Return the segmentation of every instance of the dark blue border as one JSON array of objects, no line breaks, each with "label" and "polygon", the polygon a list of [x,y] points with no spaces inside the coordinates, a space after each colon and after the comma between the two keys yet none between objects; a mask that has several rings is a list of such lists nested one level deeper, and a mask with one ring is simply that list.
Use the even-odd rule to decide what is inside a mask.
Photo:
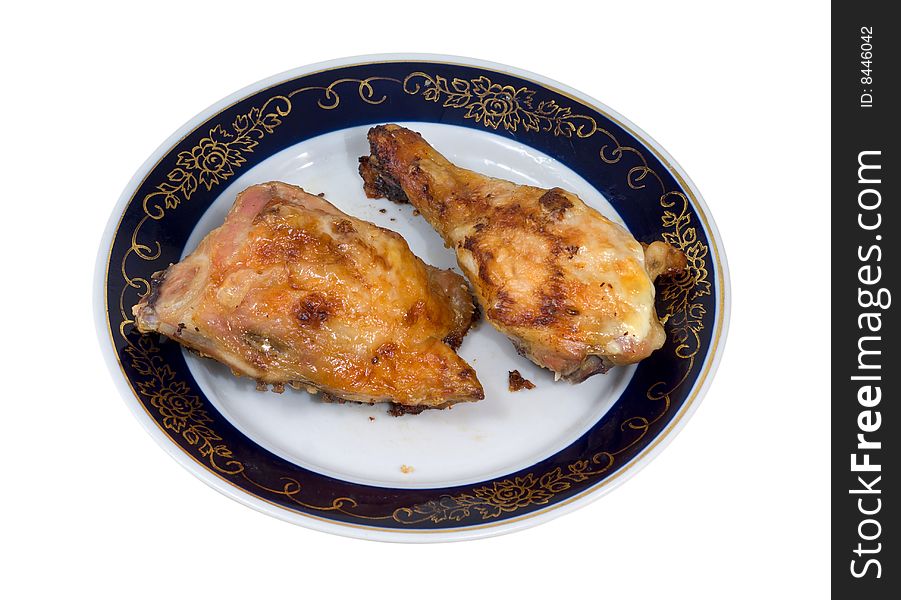
[{"label": "dark blue border", "polygon": [[[179,153],[190,151],[218,125],[225,128],[269,99],[305,87],[322,87],[291,97],[291,110],[269,134],[261,135],[229,181],[279,151],[314,136],[349,127],[397,121],[427,121],[485,130],[485,125],[465,116],[468,111],[408,93],[395,81],[371,80],[371,90],[350,81],[331,88],[341,98],[338,106],[327,111],[316,103],[331,104],[335,97],[323,90],[338,79],[392,78],[400,81],[413,72],[471,81],[485,76],[495,83],[534,90],[534,101],[549,100],[593,119],[624,147],[635,148],[641,155],[626,150],[618,161],[609,163],[599,158],[603,146],[609,154],[613,144],[605,134],[584,138],[523,130],[487,129],[493,133],[525,143],[568,165],[603,193],[639,240],[650,241],[661,238],[661,191],[675,191],[690,196],[649,148],[622,127],[590,106],[531,81],[495,71],[445,63],[393,62],[340,67],[293,79],[254,94],[217,113],[186,136],[153,167],[125,209],[112,245],[107,286],[110,329],[125,374],[149,413],[182,449],[211,471],[248,492],[287,509],[339,522],[402,529],[426,529],[482,525],[535,511],[578,494],[617,472],[658,437],[683,405],[704,364],[714,330],[717,290],[717,266],[711,254],[705,259],[710,293],[693,299],[702,308],[697,352],[693,361],[677,357],[673,341],[642,363],[622,397],[602,420],[572,445],[528,469],[480,484],[440,489],[389,489],[340,481],[296,466],[259,447],[224,419],[202,394],[175,343],[162,343],[151,359],[172,369],[176,380],[188,385],[188,395],[197,397],[211,420],[204,425],[220,439],[208,444],[164,425],[164,416],[152,402],[153,389],[140,389],[139,382],[147,380],[129,347],[138,347],[139,337],[127,324],[121,337],[120,294],[127,312],[144,291],[138,283],[130,288],[120,273],[123,262],[129,277],[149,280],[152,273],[178,261],[185,243],[200,218],[227,184],[222,182],[208,190],[202,184],[160,220],[146,219],[141,200],[164,183],[177,164]],[[545,498],[540,494],[503,510],[491,509],[487,517],[473,505],[465,511],[465,498],[478,488],[495,489],[506,481],[527,489],[544,475],[588,460],[590,473],[597,471],[616,450],[615,465],[598,475],[566,479],[568,487]],[[142,220],[139,243],[160,243],[160,256],[146,261],[130,250],[132,233]],[[669,406],[660,418],[666,399],[650,400],[646,392],[655,383],[685,380],[668,396]],[[694,206],[688,205],[687,212],[700,244],[711,246]],[[660,179],[645,176],[638,185],[629,185],[641,171],[643,161]],[[396,511],[419,506],[408,519],[395,520]],[[382,98],[378,105],[365,101]],[[242,466],[236,473],[233,460]]]}]

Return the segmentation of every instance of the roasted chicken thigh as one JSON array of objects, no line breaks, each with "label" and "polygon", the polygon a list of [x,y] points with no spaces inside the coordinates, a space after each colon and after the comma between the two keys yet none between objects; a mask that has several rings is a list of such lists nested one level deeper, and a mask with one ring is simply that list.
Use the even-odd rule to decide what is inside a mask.
[{"label": "roasted chicken thigh", "polygon": [[247,376],[280,392],[285,384],[324,392],[327,398],[369,402],[392,402],[411,408],[438,407],[483,398],[483,390],[472,368],[455,351],[477,314],[466,281],[456,273],[431,267],[415,256],[400,235],[347,215],[322,198],[278,181],[250,187],[239,195],[221,227],[208,234],[191,255],[154,276],[151,291],[132,309],[140,332],[158,332],[230,367],[235,374]]},{"label": "roasted chicken thigh", "polygon": [[684,270],[687,260],[682,252],[660,241],[645,247],[624,229],[585,204],[577,195],[559,188],[543,189],[484,176],[455,166],[428,144],[418,133],[396,125],[383,125],[369,130],[370,156],[359,159],[366,195],[412,203],[455,251],[459,265],[472,284],[488,321],[509,337],[522,355],[574,383],[614,366],[638,362],[663,345],[666,335],[655,311],[653,280],[659,275]]}]

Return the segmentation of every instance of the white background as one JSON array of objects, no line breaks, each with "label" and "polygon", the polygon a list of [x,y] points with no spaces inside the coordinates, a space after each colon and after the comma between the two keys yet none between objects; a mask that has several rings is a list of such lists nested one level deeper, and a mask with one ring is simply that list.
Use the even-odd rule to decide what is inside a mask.
[{"label": "white background", "polygon": [[[4,177],[2,233],[4,353],[0,487],[0,597],[288,597],[569,597],[818,598],[827,595],[829,533],[828,464],[829,14],[825,3],[545,2],[368,3],[295,2],[121,3],[89,8],[79,3],[5,6],[0,27],[4,89],[0,99],[0,163]],[[313,532],[266,517],[214,492],[168,458],[134,420],[112,384],[92,329],[91,290],[95,254],[109,212],[134,171],[162,140],[196,113],[222,97],[265,76],[315,61],[356,54],[407,51],[467,55],[519,66],[581,89],[625,115],[661,143],[696,181],[722,231],[732,275],[733,313],[726,352],[713,386],[691,422],[667,449],[635,478],[589,507],[525,532],[475,542],[422,546],[364,542]]]}]

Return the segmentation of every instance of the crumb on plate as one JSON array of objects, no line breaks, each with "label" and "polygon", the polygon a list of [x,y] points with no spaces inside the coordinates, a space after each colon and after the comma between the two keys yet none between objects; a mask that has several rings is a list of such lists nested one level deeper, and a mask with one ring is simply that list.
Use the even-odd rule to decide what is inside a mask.
[{"label": "crumb on plate", "polygon": [[412,473],[414,470],[412,466],[409,466],[404,464],[402,465],[401,465],[400,469],[402,473],[407,474]]},{"label": "crumb on plate", "polygon": [[514,392],[524,389],[532,389],[536,387],[532,382],[522,377],[518,370],[509,371],[508,378],[508,387],[509,391]]}]

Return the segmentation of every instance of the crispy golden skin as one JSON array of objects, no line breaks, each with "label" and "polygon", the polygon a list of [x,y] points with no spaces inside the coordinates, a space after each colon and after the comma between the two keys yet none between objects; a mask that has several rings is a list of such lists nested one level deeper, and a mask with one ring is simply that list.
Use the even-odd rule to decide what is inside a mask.
[{"label": "crispy golden skin", "polygon": [[287,384],[323,391],[328,397],[365,402],[393,402],[410,407],[440,407],[483,398],[483,390],[472,368],[454,352],[476,316],[472,297],[462,276],[429,266],[416,257],[398,234],[346,215],[320,197],[283,183],[273,182],[248,188],[238,196],[223,225],[209,234],[188,258],[155,275],[151,292],[132,309],[140,332],[159,332],[204,355],[225,363],[237,374],[248,376],[279,391]]},{"label": "crispy golden skin", "polygon": [[575,383],[613,366],[638,362],[663,345],[666,336],[655,311],[653,279],[663,273],[674,273],[686,267],[685,255],[661,241],[644,248],[625,230],[582,202],[576,195],[558,188],[548,190],[491,178],[455,166],[428,144],[419,134],[396,125],[382,125],[369,130],[370,156],[359,159],[366,195],[412,203],[455,251],[460,267],[469,279],[489,321],[511,339],[521,354]]}]

